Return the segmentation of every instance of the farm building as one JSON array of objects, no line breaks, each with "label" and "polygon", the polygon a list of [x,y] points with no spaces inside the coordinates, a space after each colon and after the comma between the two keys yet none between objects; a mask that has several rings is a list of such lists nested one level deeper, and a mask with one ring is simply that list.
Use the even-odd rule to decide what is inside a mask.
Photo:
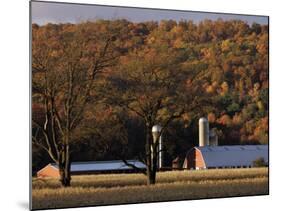
[{"label": "farm building", "polygon": [[[71,163],[71,170],[70,170],[72,175],[88,174],[103,173],[121,173],[136,172],[137,170],[127,165],[121,160],[114,160],[112,161],[99,161],[79,162],[75,162]],[[57,178],[61,175],[59,175],[59,170],[57,165],[53,163],[50,163],[43,168],[37,172],[37,177],[53,177]],[[127,163],[132,164],[140,169],[144,169],[147,167],[142,162],[135,160],[128,160]]]},{"label": "farm building", "polygon": [[252,167],[253,165],[253,161],[254,161],[262,157],[268,165],[268,145],[234,145],[232,146],[203,146],[195,147],[188,151],[184,161],[183,168],[186,169],[198,169],[221,168],[231,168]]}]

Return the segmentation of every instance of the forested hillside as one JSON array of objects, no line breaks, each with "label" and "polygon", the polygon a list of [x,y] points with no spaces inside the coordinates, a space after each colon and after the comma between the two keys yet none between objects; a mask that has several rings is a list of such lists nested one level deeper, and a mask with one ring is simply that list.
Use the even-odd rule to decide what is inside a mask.
[{"label": "forested hillside", "polygon": [[[62,24],[32,25],[32,92],[32,111],[34,143],[33,150],[33,171],[50,161],[42,145],[44,137],[52,135],[44,132],[44,128],[36,126],[43,125],[47,117],[50,129],[56,131],[50,139],[69,138],[71,161],[92,160],[103,160],[144,157],[145,149],[146,130],[154,124],[160,124],[166,126],[163,133],[166,152],[167,164],[170,164],[172,159],[187,152],[193,146],[198,145],[198,119],[202,116],[209,118],[210,128],[217,128],[220,145],[245,144],[268,144],[268,95],[269,91],[268,58],[268,25],[248,24],[239,20],[227,21],[219,20],[215,21],[207,20],[196,24],[191,21],[168,21],[135,23],[125,20],[96,20],[98,21],[75,24]],[[51,146],[55,150],[61,147]],[[89,83],[89,77],[94,81]]]}]

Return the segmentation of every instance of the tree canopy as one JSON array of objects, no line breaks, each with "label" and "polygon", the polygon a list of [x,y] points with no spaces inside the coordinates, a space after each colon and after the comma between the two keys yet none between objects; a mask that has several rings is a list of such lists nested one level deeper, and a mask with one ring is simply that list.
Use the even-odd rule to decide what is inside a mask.
[{"label": "tree canopy", "polygon": [[[219,135],[219,144],[268,144],[268,92],[269,88],[268,69],[268,25],[252,24],[237,20],[225,21],[220,19],[216,21],[206,20],[196,24],[191,21],[178,21],[168,20],[137,23],[124,20],[100,20],[76,24],[49,24],[41,26],[32,24],[32,59],[33,119],[40,125],[44,124],[44,99],[48,101],[48,110],[52,104],[52,99],[55,99],[54,109],[47,114],[52,116],[52,111],[57,112],[55,121],[57,122],[54,129],[65,131],[67,115],[72,126],[71,135],[73,153],[72,160],[102,160],[124,158],[135,158],[145,154],[145,146],[146,132],[155,124],[167,125],[163,134],[169,165],[171,160],[184,153],[191,147],[198,144],[198,119],[202,116],[208,117],[211,127],[216,127]],[[34,146],[33,169],[36,170],[49,160],[40,155],[40,148]],[[33,135],[39,132],[34,125]],[[87,80],[92,77],[96,77],[92,83]],[[73,89],[68,88],[71,80]],[[41,98],[45,93],[49,98]],[[69,90],[74,97],[70,99]],[[96,73],[92,72],[96,66]],[[72,109],[68,111],[66,105]],[[61,118],[61,125],[58,124]]]}]

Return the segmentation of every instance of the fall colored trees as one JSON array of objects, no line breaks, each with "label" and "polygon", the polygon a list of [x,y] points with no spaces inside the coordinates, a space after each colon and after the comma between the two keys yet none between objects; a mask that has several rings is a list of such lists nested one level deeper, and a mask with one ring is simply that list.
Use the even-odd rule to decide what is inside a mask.
[{"label": "fall colored trees", "polygon": [[112,66],[117,56],[113,49],[114,33],[110,34],[106,31],[97,31],[98,29],[93,30],[90,23],[77,26],[71,25],[63,25],[59,26],[50,24],[41,28],[34,26],[33,30],[32,49],[32,91],[33,105],[37,104],[41,107],[42,117],[40,118],[34,115],[32,119],[33,131],[32,140],[33,144],[47,151],[52,160],[58,165],[60,174],[60,179],[63,186],[70,186],[71,175],[70,174],[70,165],[71,161],[70,154],[70,143],[73,139],[75,133],[79,132],[79,127],[84,118],[84,113],[89,103],[93,103],[94,93],[94,82],[98,74],[102,72],[107,68]]},{"label": "fall colored trees", "polygon": [[[126,154],[128,158],[138,158],[142,155],[147,166],[148,185],[156,182],[156,163],[157,155],[151,156],[151,151],[156,152],[157,141],[153,142],[151,129],[154,124],[162,125],[169,165],[172,159],[197,144],[198,117],[207,116],[212,127],[216,127],[219,135],[219,144],[268,144],[268,92],[269,88],[268,71],[268,25],[255,24],[250,25],[242,21],[206,20],[198,24],[183,20],[178,22],[171,20],[142,22],[136,23],[124,20],[101,20],[76,24],[48,24],[43,26],[33,25],[32,34],[32,80],[33,134],[34,153],[38,153],[39,148],[43,148],[60,167],[62,184],[66,186],[70,184],[69,166],[70,160],[89,159],[118,159]],[[79,139],[90,144],[83,148],[81,143],[76,149],[72,144]],[[102,149],[94,153],[91,148]],[[72,148],[76,153],[69,153]]]},{"label": "fall colored trees", "polygon": [[[106,96],[113,106],[127,107],[127,111],[141,118],[145,126],[146,141],[145,154],[145,161],[147,168],[146,174],[148,179],[147,184],[154,184],[156,179],[157,161],[158,157],[157,148],[159,141],[159,137],[162,133],[175,118],[179,118],[185,112],[185,108],[187,104],[186,97],[183,91],[183,84],[184,76],[181,70],[181,51],[167,48],[162,45],[152,44],[136,50],[131,51],[124,57],[120,61],[118,68],[118,74],[113,75],[108,78],[110,83],[105,91],[106,93],[111,85],[110,93]],[[162,130],[157,138],[153,142],[152,133],[152,127],[156,124],[162,125]]]}]

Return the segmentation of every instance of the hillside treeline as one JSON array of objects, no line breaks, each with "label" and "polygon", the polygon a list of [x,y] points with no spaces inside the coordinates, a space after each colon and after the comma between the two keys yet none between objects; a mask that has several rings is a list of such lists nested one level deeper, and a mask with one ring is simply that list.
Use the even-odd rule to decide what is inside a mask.
[{"label": "hillside treeline", "polygon": [[[123,159],[142,159],[145,154],[147,131],[150,126],[157,123],[166,126],[163,135],[165,144],[167,165],[171,165],[171,161],[177,157],[185,154],[189,148],[198,144],[198,119],[202,116],[209,118],[210,128],[216,128],[220,145],[245,144],[268,144],[268,90],[269,86],[268,63],[268,25],[255,24],[250,25],[240,20],[224,21],[220,19],[216,21],[206,20],[196,24],[191,21],[177,21],[170,20],[135,23],[125,20],[100,20],[75,24],[62,24],[32,25],[32,117],[34,121],[32,133],[38,143],[33,143],[33,171],[52,161],[47,150],[59,151],[64,145],[58,141],[58,146],[45,144],[45,138],[56,140],[67,138],[70,144],[71,161]],[[94,81],[89,83],[89,78]]]}]

